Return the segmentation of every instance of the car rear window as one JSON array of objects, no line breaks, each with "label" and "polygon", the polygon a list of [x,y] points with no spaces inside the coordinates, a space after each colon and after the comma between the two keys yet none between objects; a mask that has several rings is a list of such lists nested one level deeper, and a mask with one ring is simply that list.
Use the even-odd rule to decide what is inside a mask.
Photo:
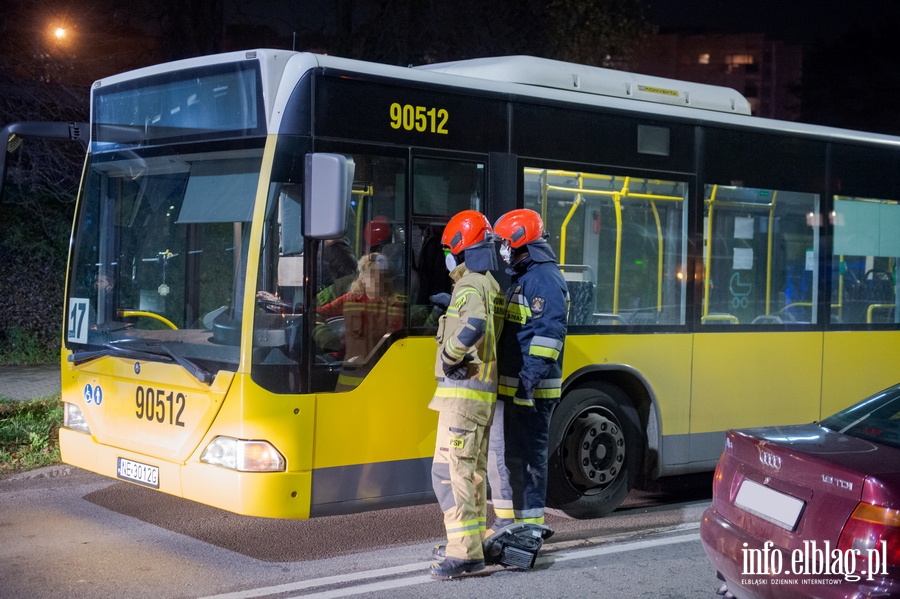
[{"label": "car rear window", "polygon": [[900,448],[900,384],[870,397],[821,421],[820,425],[831,430],[851,436],[875,442],[895,448]]}]

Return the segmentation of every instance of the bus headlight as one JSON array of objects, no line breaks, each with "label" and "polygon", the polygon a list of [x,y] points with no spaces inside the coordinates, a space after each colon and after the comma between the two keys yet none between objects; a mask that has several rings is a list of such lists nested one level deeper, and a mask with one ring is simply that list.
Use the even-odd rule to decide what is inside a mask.
[{"label": "bus headlight", "polygon": [[285,459],[271,443],[261,440],[243,440],[230,437],[220,436],[212,440],[204,450],[200,458],[202,462],[240,471],[261,472],[285,471]]},{"label": "bus headlight", "polygon": [[88,434],[91,432],[82,412],[79,407],[72,403],[64,402],[64,421],[63,426],[70,429]]}]

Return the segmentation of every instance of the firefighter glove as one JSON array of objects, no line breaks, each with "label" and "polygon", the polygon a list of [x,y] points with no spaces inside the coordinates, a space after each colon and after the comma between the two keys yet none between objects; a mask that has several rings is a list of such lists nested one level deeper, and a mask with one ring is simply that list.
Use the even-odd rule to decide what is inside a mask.
[{"label": "firefighter glove", "polygon": [[514,406],[518,409],[524,410],[528,413],[532,413],[536,411],[533,393],[533,386],[531,382],[524,378],[520,377],[515,396],[513,400]]},{"label": "firefighter glove", "polygon": [[447,310],[451,299],[450,293],[445,292],[432,295],[429,298],[433,305],[443,310]]},{"label": "firefighter glove", "polygon": [[466,354],[460,362],[454,364],[445,362],[442,363],[442,367],[445,377],[452,380],[462,380],[468,377],[468,364],[473,360],[472,355]]}]

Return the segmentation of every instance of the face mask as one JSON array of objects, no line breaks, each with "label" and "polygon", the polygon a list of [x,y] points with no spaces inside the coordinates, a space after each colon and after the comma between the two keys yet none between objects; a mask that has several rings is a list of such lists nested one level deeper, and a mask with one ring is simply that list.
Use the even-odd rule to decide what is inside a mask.
[{"label": "face mask", "polygon": [[456,258],[452,253],[447,253],[445,257],[445,262],[448,272],[452,271],[458,266]]},{"label": "face mask", "polygon": [[510,265],[512,257],[512,248],[507,245],[501,245],[499,252],[501,257],[506,264]]}]

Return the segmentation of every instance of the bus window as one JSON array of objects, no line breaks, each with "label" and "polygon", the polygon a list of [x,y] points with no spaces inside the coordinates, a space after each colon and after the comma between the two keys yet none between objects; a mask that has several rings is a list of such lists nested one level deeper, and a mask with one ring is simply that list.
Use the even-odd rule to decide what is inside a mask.
[{"label": "bus window", "polygon": [[686,223],[685,199],[687,191],[687,183],[600,173],[578,172],[527,167],[524,172],[525,206],[541,214],[568,284],[571,298],[569,325],[622,325],[685,324],[685,273]]},{"label": "bus window", "polygon": [[302,345],[302,314],[304,302],[304,252],[306,243],[300,232],[302,228],[302,187],[299,183],[289,181],[272,183],[268,198],[255,297],[253,371],[253,379],[265,388],[281,393],[299,390],[299,364]]},{"label": "bus window", "polygon": [[451,282],[445,264],[441,241],[444,226],[454,214],[467,209],[484,211],[482,200],[484,196],[485,174],[484,163],[452,160],[418,158],[414,161],[413,180],[413,227],[414,237],[410,240],[416,285],[409,291],[412,305],[411,322],[412,327],[422,327],[422,333],[429,334],[436,332],[437,311],[430,298],[437,294],[450,292]]},{"label": "bus window", "polygon": [[471,209],[482,211],[481,200],[484,193],[484,164],[471,162],[418,158],[414,162],[413,212],[418,215],[437,215],[449,217],[463,210]]},{"label": "bus window", "polygon": [[900,238],[895,234],[900,225],[900,202],[854,197],[836,196],[831,217],[834,228],[834,257],[831,323],[900,323],[900,312],[897,305],[897,262],[900,255]]},{"label": "bus window", "polygon": [[[72,350],[90,351],[90,346],[127,343],[146,352],[165,341],[169,350],[214,372],[221,368],[233,370],[237,365],[237,340],[216,338],[216,319],[239,319],[250,218],[261,158],[261,149],[206,151],[156,156],[143,150],[92,155],[79,216],[80,225],[74,238],[67,343]],[[80,309],[88,316],[78,319]]]},{"label": "bus window", "polygon": [[[265,387],[276,392],[296,392],[301,389],[300,368],[304,339],[310,339],[313,365],[310,391],[348,391],[359,385],[393,340],[407,326],[415,327],[418,333],[436,330],[436,310],[429,297],[451,289],[439,240],[443,227],[452,214],[464,209],[483,209],[484,164],[427,158],[414,161],[412,235],[407,235],[407,162],[403,158],[352,154],[355,172],[345,238],[312,242],[301,237],[302,186],[293,161],[280,156],[301,155],[305,148],[285,137],[279,148],[267,210],[256,295],[253,378]],[[303,334],[304,283],[313,286],[312,330]],[[306,244],[320,243],[314,267],[304,264]]]},{"label": "bus window", "polygon": [[[298,173],[289,166],[297,161],[283,159],[284,169],[275,168],[267,213],[257,291],[257,308],[254,342],[254,380],[275,392],[298,392],[302,386],[299,379],[303,340],[310,339],[313,365],[309,389],[315,391],[350,390],[359,384],[389,344],[392,336],[404,326],[410,286],[415,287],[415,277],[407,277],[407,249],[404,222],[406,160],[380,156],[350,155],[356,165],[345,237],[318,242],[302,239],[302,192]],[[303,334],[304,282],[312,287],[312,331]],[[301,155],[305,149],[286,137],[278,153]],[[308,274],[305,250],[308,243],[319,243],[315,263]]]},{"label": "bus window", "polygon": [[735,186],[706,184],[704,199],[704,272],[701,323],[705,325],[777,325],[787,323],[816,323],[817,259],[819,198],[817,194]]},{"label": "bus window", "polygon": [[346,238],[326,242],[320,254],[316,270],[315,327],[312,335],[316,365],[314,387],[319,390],[346,391],[356,388],[375,365],[394,337],[404,326],[408,303],[409,285],[415,285],[414,277],[408,277],[405,225],[406,179],[406,160],[381,156],[352,155],[356,166],[348,231]]}]

